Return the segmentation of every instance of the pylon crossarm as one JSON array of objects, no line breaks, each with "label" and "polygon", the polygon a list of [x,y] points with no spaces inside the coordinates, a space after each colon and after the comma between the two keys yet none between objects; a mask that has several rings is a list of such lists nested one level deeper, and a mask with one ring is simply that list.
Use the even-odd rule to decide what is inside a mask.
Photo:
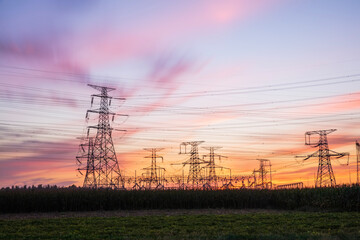
[{"label": "pylon crossarm", "polygon": [[328,155],[331,156],[336,156],[338,158],[345,157],[343,156],[348,156],[349,154],[350,153],[346,152],[339,153],[335,151],[331,150],[328,151],[332,153]]},{"label": "pylon crossarm", "polygon": [[166,148],[144,148],[144,150],[149,151],[151,152],[155,150],[157,152],[164,150]]},{"label": "pylon crossarm", "polygon": [[127,98],[117,97],[112,97],[112,99],[120,100],[125,101],[126,99]]},{"label": "pylon crossarm", "polygon": [[97,125],[93,126],[88,126],[88,128],[96,129],[109,130],[113,130],[113,128],[109,127],[104,126],[106,127],[104,127]]},{"label": "pylon crossarm", "polygon": [[106,95],[92,94],[91,97],[95,97],[104,98],[113,99],[113,97]]},{"label": "pylon crossarm", "polygon": [[118,114],[105,110],[97,109],[93,110],[92,108],[91,110],[87,110],[87,112],[102,114],[113,115],[118,115]]},{"label": "pylon crossarm", "polygon": [[215,168],[224,169],[229,169],[231,168],[221,166],[219,165],[214,165]]},{"label": "pylon crossarm", "polygon": [[[187,164],[191,164],[192,163],[192,159],[190,159],[182,163],[179,163],[185,166]],[[173,164],[171,165],[175,165],[177,164]]]},{"label": "pylon crossarm", "polygon": [[101,90],[105,89],[109,92],[110,91],[116,90],[116,88],[108,87],[101,86],[92,84],[86,84],[89,86],[99,91],[103,91]]},{"label": "pylon crossarm", "polygon": [[[120,132],[127,132],[127,130],[121,129],[112,129],[112,130]],[[123,137],[122,135],[121,137]]]},{"label": "pylon crossarm", "polygon": [[183,165],[185,163],[172,163],[169,165]]},{"label": "pylon crossarm", "polygon": [[304,134],[306,135],[321,134],[329,134],[337,130],[338,129],[326,129],[328,130],[324,130],[308,131]]},{"label": "pylon crossarm", "polygon": [[209,162],[202,159],[198,158],[200,164],[204,164]]},{"label": "pylon crossarm", "polygon": [[114,97],[106,95],[92,94],[94,95],[91,95],[92,98],[95,97],[105,98],[110,99],[120,100],[125,101],[126,99],[127,98]]},{"label": "pylon crossarm", "polygon": [[311,154],[306,156],[303,160],[303,161],[307,160],[312,157],[318,157],[319,155],[319,150]]},{"label": "pylon crossarm", "polygon": [[[341,164],[339,165],[345,166],[349,166],[349,159],[350,161],[349,156],[351,155],[348,154],[343,156],[347,156],[347,160],[346,164],[343,164],[339,162]],[[339,157],[338,156],[338,158],[339,158]]]}]

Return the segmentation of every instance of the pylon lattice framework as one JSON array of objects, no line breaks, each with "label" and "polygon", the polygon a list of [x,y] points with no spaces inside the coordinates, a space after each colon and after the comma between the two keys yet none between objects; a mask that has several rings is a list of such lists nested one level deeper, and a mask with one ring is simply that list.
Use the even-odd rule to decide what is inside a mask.
[{"label": "pylon lattice framework", "polygon": [[[94,126],[88,126],[87,136],[84,140],[89,144],[80,144],[80,151],[77,157],[78,163],[83,164],[85,163],[81,159],[87,158],[86,167],[81,167],[77,170],[81,171],[79,172],[86,171],[83,187],[91,187],[95,188],[104,187],[118,188],[123,187],[124,183],[121,174],[112,138],[112,130],[114,130],[110,125],[110,121],[109,116],[112,115],[112,121],[115,115],[122,115],[110,112],[109,108],[112,99],[116,99],[125,100],[122,98],[114,98],[108,95],[108,92],[115,90],[115,88],[111,88],[89,84],[87,85],[101,92],[98,94],[93,94],[91,104],[93,104],[94,97],[100,98],[100,108],[93,110],[87,110],[86,119],[89,120],[89,113],[96,113],[99,115],[98,120],[98,124]],[[90,129],[97,129],[96,135],[93,139],[89,137]]]},{"label": "pylon lattice framework", "polygon": [[78,172],[82,173],[82,171],[85,171],[85,177],[83,185],[86,186],[91,186],[96,185],[95,179],[95,175],[94,154],[94,141],[93,137],[89,137],[87,138],[80,138],[85,142],[81,144],[80,145],[79,153],[76,158],[79,165],[82,165],[83,161],[86,161],[86,165],[87,166],[78,168]]},{"label": "pylon lattice framework", "polygon": [[144,150],[151,152],[151,156],[145,156],[145,158],[151,158],[151,166],[142,169],[148,171],[147,175],[144,179],[147,185],[148,190],[153,188],[156,189],[164,188],[164,176],[165,168],[164,168],[157,166],[157,159],[161,159],[163,162],[163,157],[156,154],[160,151],[164,149],[162,148],[144,148]]},{"label": "pylon lattice framework", "polygon": [[[340,158],[344,156],[349,155],[349,153],[340,153],[330,150],[328,144],[327,135],[337,130],[335,129],[330,129],[326,130],[309,131],[305,133],[305,145],[314,145],[314,147],[318,147],[318,150],[312,154],[307,156],[304,160],[306,160],[312,157],[318,157],[318,166],[317,175],[316,179],[315,186],[318,187],[336,186],[336,182],[334,173],[332,168],[331,161],[331,157],[335,157]],[[316,143],[312,143],[309,136],[319,134],[319,141]]]},{"label": "pylon lattice framework", "polygon": [[[216,188],[217,186],[217,181],[216,168],[223,169],[228,169],[228,168],[216,165],[215,163],[215,159],[216,157],[219,161],[223,158],[228,158],[225,156],[219,155],[214,152],[222,147],[202,147],[205,149],[209,150],[209,154],[203,156],[204,163],[206,163],[208,164],[202,168],[205,169],[205,176],[207,176],[206,180],[209,188],[211,185],[215,185]],[[208,160],[208,161],[206,160],[207,158]]]},{"label": "pylon lattice framework", "polygon": [[[199,156],[198,149],[198,145],[199,145],[205,141],[193,141],[191,142],[182,142],[180,145],[180,153],[178,154],[190,154],[190,159],[184,162],[183,161],[183,166],[188,165],[190,166],[189,171],[188,180],[187,178],[187,183],[192,183],[193,188],[196,184],[197,188],[200,182],[201,174],[201,167],[200,165],[204,163],[204,160],[200,159]],[[190,152],[187,151],[187,146],[191,146],[191,148]],[[184,149],[181,148],[183,147]]]},{"label": "pylon lattice framework", "polygon": [[257,159],[259,162],[259,169],[253,171],[254,177],[254,181],[256,189],[257,188],[272,188],[272,176],[271,165],[272,167],[270,160],[266,159]]}]

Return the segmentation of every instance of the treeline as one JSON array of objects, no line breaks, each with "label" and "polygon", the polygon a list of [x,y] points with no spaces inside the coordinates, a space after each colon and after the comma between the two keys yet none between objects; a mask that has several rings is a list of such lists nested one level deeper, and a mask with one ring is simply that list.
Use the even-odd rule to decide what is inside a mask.
[{"label": "treeline", "polygon": [[312,210],[349,211],[360,211],[360,186],[357,185],[329,188],[307,188],[301,189],[261,190],[248,189],[232,190],[218,190],[214,191],[202,190],[134,190],[130,191],[107,189],[94,189],[75,187],[59,188],[55,186],[40,187],[10,188],[6,188],[0,189],[0,213],[7,213],[69,211],[123,210],[162,209],[193,209],[216,208],[242,209],[249,208],[295,210],[314,211]]}]

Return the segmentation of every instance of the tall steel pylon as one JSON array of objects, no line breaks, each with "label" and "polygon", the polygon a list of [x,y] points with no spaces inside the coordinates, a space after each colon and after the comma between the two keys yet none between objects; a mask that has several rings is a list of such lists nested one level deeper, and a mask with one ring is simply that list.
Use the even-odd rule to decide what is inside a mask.
[{"label": "tall steel pylon", "polygon": [[[350,153],[339,153],[329,149],[327,135],[337,130],[335,129],[329,129],[327,130],[309,131],[305,133],[305,145],[313,145],[314,147],[318,147],[318,150],[312,154],[307,156],[304,160],[306,160],[312,157],[318,157],[319,161],[315,186],[317,187],[336,186],[336,182],[334,173],[332,168],[331,161],[331,157],[335,157],[340,158],[344,156],[348,156]],[[319,139],[317,143],[312,143],[310,137],[310,136],[315,134],[319,134]]]},{"label": "tall steel pylon", "polygon": [[165,148],[144,148],[144,150],[151,152],[151,155],[147,156],[144,157],[147,158],[151,158],[151,165],[148,167],[142,169],[148,171],[148,173],[144,180],[147,184],[147,189],[153,189],[151,188],[157,189],[164,188],[164,180],[165,180],[164,176],[165,168],[164,168],[157,166],[157,159],[161,159],[163,162],[163,157],[156,154],[158,152],[164,149]]},{"label": "tall steel pylon", "polygon": [[[86,117],[87,121],[89,118],[89,113],[98,113],[98,124],[94,126],[88,126],[87,136],[85,139],[86,144],[80,144],[80,152],[77,158],[78,162],[82,164],[86,164],[80,160],[87,157],[86,167],[81,167],[77,170],[81,172],[86,170],[84,182],[83,186],[97,188],[101,187],[112,188],[117,188],[124,187],[124,182],[122,178],[113,142],[112,137],[112,130],[114,130],[111,126],[109,116],[111,115],[113,121],[115,115],[122,115],[120,114],[112,113],[109,109],[112,99],[125,100],[122,98],[115,98],[108,95],[108,92],[115,90],[115,88],[106,87],[89,84],[87,85],[99,91],[101,93],[91,95],[92,99],[90,104],[92,105],[95,97],[100,98],[100,107],[97,109],[93,109],[87,110]],[[95,137],[89,137],[90,129],[96,129],[97,131]]]},{"label": "tall steel pylon", "polygon": [[[189,171],[188,180],[187,178],[187,183],[192,183],[194,189],[195,185],[198,187],[200,182],[201,174],[201,166],[199,166],[205,162],[203,160],[199,158],[198,147],[200,144],[204,142],[205,141],[193,141],[191,142],[182,142],[180,145],[180,153],[178,154],[190,154],[190,159],[182,163],[184,165],[182,166],[188,165],[190,166]],[[187,146],[191,146],[191,148],[190,152],[187,151]]]},{"label": "tall steel pylon", "polygon": [[357,159],[357,184],[359,184],[360,182],[359,169],[360,171],[360,143],[359,145],[358,141],[356,141],[356,145]]},{"label": "tall steel pylon", "polygon": [[271,165],[272,167],[270,160],[266,159],[257,159],[259,162],[259,168],[258,170],[254,170],[254,177],[255,187],[260,188],[272,188],[272,174]]},{"label": "tall steel pylon", "polygon": [[[221,149],[221,147],[202,147],[205,149],[209,150],[209,154],[203,156],[204,163],[207,163],[207,165],[203,167],[205,170],[206,171],[205,174],[207,177],[207,183],[211,188],[211,185],[215,185],[216,188],[217,186],[217,181],[216,168],[223,169],[226,167],[219,166],[215,164],[215,159],[216,157],[219,161],[223,158],[228,158],[225,156],[223,156],[215,153],[216,150]],[[208,160],[208,161],[206,160],[207,158]]]}]

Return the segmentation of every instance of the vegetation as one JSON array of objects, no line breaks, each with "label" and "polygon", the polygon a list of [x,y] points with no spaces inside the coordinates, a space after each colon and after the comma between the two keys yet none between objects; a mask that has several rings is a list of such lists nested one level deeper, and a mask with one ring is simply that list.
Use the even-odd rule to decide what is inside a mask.
[{"label": "vegetation", "polygon": [[174,216],[148,216],[105,218],[96,217],[88,218],[68,218],[23,220],[0,220],[0,239],[115,239],[360,239],[360,213],[351,213],[347,212],[337,213],[314,213],[296,212],[294,213],[276,213],[268,214],[264,213],[233,215],[206,215]]},{"label": "vegetation", "polygon": [[291,210],[324,210],[347,211],[360,211],[360,185],[352,185],[333,188],[307,188],[303,189],[263,190],[246,189],[236,190],[199,191],[189,190],[140,191],[136,190],[130,191],[106,189],[92,189],[75,187],[61,188],[48,186],[44,187],[4,188],[0,190],[0,213],[40,212],[63,211],[83,211],[106,210],[176,209],[231,208],[237,209],[250,208],[278,209]]}]

